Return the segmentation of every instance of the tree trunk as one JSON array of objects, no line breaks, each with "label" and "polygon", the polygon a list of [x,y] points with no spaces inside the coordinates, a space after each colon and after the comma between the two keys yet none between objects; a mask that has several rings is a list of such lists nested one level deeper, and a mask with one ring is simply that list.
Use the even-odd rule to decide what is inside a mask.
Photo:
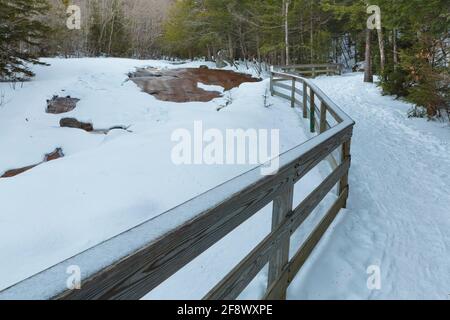
[{"label": "tree trunk", "polygon": [[213,61],[211,51],[211,49],[209,45],[207,45],[207,61]]},{"label": "tree trunk", "polygon": [[383,74],[385,66],[385,62],[386,60],[385,55],[384,38],[383,31],[380,27],[380,29],[377,29],[378,39],[380,55],[380,65],[381,73]]},{"label": "tree trunk", "polygon": [[231,35],[229,33],[228,38],[228,46],[230,63],[234,63],[234,51],[232,39]]},{"label": "tree trunk", "polygon": [[310,62],[311,64],[314,63],[314,47],[313,49],[314,43],[314,33],[313,26],[314,28],[313,19],[313,8],[314,0],[311,0],[310,11]]},{"label": "tree trunk", "polygon": [[114,11],[111,24],[111,28],[109,37],[108,50],[108,55],[111,56],[112,44],[113,37],[114,33],[115,21],[115,13]]},{"label": "tree trunk", "polygon": [[285,31],[285,45],[286,57],[285,61],[286,65],[289,65],[290,64],[289,45],[289,29],[288,20],[289,10],[290,0],[283,0],[284,15]]},{"label": "tree trunk", "polygon": [[398,60],[397,37],[397,31],[395,28],[393,31],[393,54],[394,68],[396,69],[398,64]]},{"label": "tree trunk", "polygon": [[245,38],[242,29],[242,24],[240,24],[239,27],[239,40],[241,52],[242,58],[245,62],[247,65],[247,57],[248,59],[247,51],[245,45]]},{"label": "tree trunk", "polygon": [[372,64],[371,59],[371,31],[370,29],[366,29],[366,38],[365,59],[365,69],[364,82],[374,83],[373,82]]},{"label": "tree trunk", "polygon": [[257,33],[256,39],[256,43],[257,57],[258,63],[261,63],[261,59],[260,42],[260,38],[258,34]]}]

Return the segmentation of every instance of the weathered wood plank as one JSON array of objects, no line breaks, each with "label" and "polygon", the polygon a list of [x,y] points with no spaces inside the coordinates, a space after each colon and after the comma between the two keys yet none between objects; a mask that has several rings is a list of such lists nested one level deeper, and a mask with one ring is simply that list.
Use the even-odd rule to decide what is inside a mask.
[{"label": "weathered wood plank", "polygon": [[[342,162],[347,161],[351,161],[350,149],[351,147],[351,140],[350,140],[342,144],[341,159]],[[349,177],[348,173],[344,176],[343,176],[341,180],[339,185],[338,192],[340,194],[349,189],[349,185],[348,181]],[[343,206],[344,206],[345,209],[347,205],[346,200]]]},{"label": "weathered wood plank", "polygon": [[311,90],[310,95],[310,129],[311,133],[315,133],[315,109],[316,111],[315,102],[315,95],[314,91]]},{"label": "weathered wood plank", "polygon": [[281,169],[278,175],[265,177],[255,185],[250,186],[241,192],[239,196],[218,205],[166,235],[93,276],[84,282],[82,290],[66,292],[57,298],[65,299],[139,299],[210,247],[273,200],[281,191],[294,175],[294,180],[312,168],[311,164],[323,158],[344,141],[351,137],[352,126],[349,125],[299,157],[296,161]]},{"label": "weathered wood plank", "polygon": [[332,169],[333,170],[338,167],[338,163],[335,158],[331,153],[327,158],[327,160],[329,163]]},{"label": "weathered wood plank", "polygon": [[273,81],[274,83],[279,82],[287,81],[291,79],[292,77],[293,76],[283,74],[273,73],[277,78],[274,78]]},{"label": "weathered wood plank", "polygon": [[[278,241],[275,247],[275,251],[271,256],[269,263],[268,286],[269,287],[278,279],[283,269],[287,265],[289,258],[290,237],[288,233],[285,236]],[[283,223],[287,216],[291,213],[293,204],[293,199],[294,185],[293,184],[284,192],[276,198],[274,200],[273,205],[272,228],[272,232],[277,230],[279,226]],[[286,297],[286,292],[284,292],[277,298],[284,300]]]},{"label": "weathered wood plank", "polygon": [[324,133],[328,128],[327,127],[326,114],[327,116],[327,108],[324,102],[322,101],[321,100],[320,107],[320,133]]},{"label": "weathered wood plank", "polygon": [[334,64],[330,63],[332,64],[302,64],[283,66],[279,68],[284,69],[299,69],[304,68],[308,69],[313,67],[318,68],[340,68],[340,64]]},{"label": "weathered wood plank", "polygon": [[314,120],[315,128],[319,128],[320,126],[320,122],[315,115]]},{"label": "weathered wood plank", "polygon": [[294,183],[298,182],[299,180],[313,168],[341,145],[345,142],[351,139],[352,133],[352,128],[348,128],[348,129],[341,132],[333,137],[333,139],[329,139],[326,143],[322,144],[322,148],[319,152],[315,153],[314,157],[306,159],[296,167],[297,173],[295,180],[294,178]]},{"label": "weathered wood plank", "polygon": [[271,300],[276,299],[280,291],[281,291],[291,283],[315,248],[331,224],[335,219],[337,215],[342,208],[348,196],[348,190],[345,190],[329,210],[325,216],[316,228],[310,235],[284,270],[277,282],[273,284],[271,288],[269,288],[265,298],[267,300]]},{"label": "weathered wood plank", "polygon": [[295,77],[292,78],[291,91],[291,107],[294,108],[295,108],[295,102],[296,86],[296,81]]},{"label": "weathered wood plank", "polygon": [[305,216],[305,213],[312,212],[323,199],[331,190],[338,182],[341,177],[347,173],[350,167],[350,161],[346,161],[337,167],[311,194],[307,196],[303,202],[296,208],[294,209],[292,225],[291,224],[292,233],[301,225],[308,215]]},{"label": "weathered wood plank", "polygon": [[142,297],[225,236],[269,203],[284,189],[286,184],[290,181],[294,172],[292,167],[276,176],[269,176],[243,191],[240,195],[216,206],[200,216],[188,222],[159,239],[95,275],[83,283],[82,290],[69,291],[56,298],[61,299],[138,299]]},{"label": "weathered wood plank", "polygon": [[290,100],[290,96],[286,94],[281,93],[277,91],[275,91],[274,90],[273,95],[276,96],[289,100]]},{"label": "weathered wood plank", "polygon": [[[239,295],[266,264],[277,247],[302,224],[345,173],[349,167],[349,163],[344,163],[331,174],[306,198],[302,202],[289,216],[285,217],[283,221],[238,265],[216,286],[206,295],[205,299],[226,300],[236,299]],[[282,298],[283,290],[277,290],[278,295],[277,299]]]},{"label": "weathered wood plank", "polygon": [[[213,289],[207,297],[234,298],[244,289],[267,262],[271,261],[271,279],[272,285],[268,292],[275,298],[284,298],[287,285],[296,272],[292,272],[296,267],[300,268],[313,249],[341,206],[346,206],[341,201],[348,198],[348,173],[350,165],[350,142],[353,126],[352,120],[328,98],[312,83],[298,76],[272,72],[270,85],[271,93],[303,106],[304,117],[308,112],[308,97],[310,101],[310,113],[312,122],[316,121],[314,97],[326,102],[328,110],[340,125],[324,135],[320,142],[303,151],[298,158],[283,166],[277,175],[264,177],[225,200],[204,211],[185,223],[157,239],[150,241],[144,246],[99,272],[83,282],[82,290],[65,292],[54,298],[63,299],[139,299],[236,228],[269,203],[274,200],[274,219],[272,233],[224,279]],[[308,239],[294,260],[287,264],[286,241],[291,233],[297,229],[320,202],[339,181],[340,196],[338,200],[318,227]],[[331,152],[343,144],[342,162],[298,207],[292,210],[292,186],[324,158],[333,158]],[[291,90],[291,96],[274,91],[275,83],[279,87]],[[303,94],[303,103],[295,99],[295,93]],[[303,83],[303,90],[295,88],[296,81]],[[292,80],[293,86],[278,82]],[[181,205],[182,210],[191,207]],[[282,79],[274,79],[275,75]]]},{"label": "weathered wood plank", "polygon": [[339,74],[339,70],[335,69],[320,69],[306,70],[292,69],[290,70],[286,70],[289,72],[293,72],[293,73],[307,77],[311,76],[312,77],[314,78],[315,77],[318,75],[331,75],[331,74],[335,75]]},{"label": "weathered wood plank", "polygon": [[304,80],[303,85],[303,117],[305,120],[308,116],[307,108],[308,104],[308,87],[306,82]]},{"label": "weathered wood plank", "polygon": [[271,72],[270,75],[270,92],[273,97],[274,87],[273,89],[274,83],[274,73]]},{"label": "weathered wood plank", "polygon": [[[344,118],[346,120],[352,121],[350,117],[331,100],[324,94],[322,90],[313,83],[308,81],[305,79],[297,75],[297,79],[305,83],[307,87],[311,87],[316,94],[327,104],[328,108],[329,111],[338,123],[344,122]],[[294,77],[293,76],[292,74],[286,74],[282,72],[273,72],[274,75]]]},{"label": "weathered wood plank", "polygon": [[337,122],[341,122],[344,120],[331,108],[327,108],[327,110]]},{"label": "weathered wood plank", "polygon": [[293,88],[289,85],[284,83],[277,82],[273,84],[274,87],[278,87],[283,89],[291,91],[292,89]]},{"label": "weathered wood plank", "polygon": [[290,232],[287,225],[290,221],[289,219],[285,219],[284,223],[278,227],[279,228],[270,234],[245,258],[203,298],[206,300],[235,300],[268,262],[275,250],[279,246],[279,242],[284,242],[285,237],[290,237]]},{"label": "weathered wood plank", "polygon": [[[147,260],[129,260],[135,263],[129,263],[127,268],[122,270],[120,262],[129,259],[138,251],[146,250],[151,247],[158,246],[160,239],[150,238],[147,245],[136,247],[135,252],[127,255],[119,256],[117,262],[112,264],[108,268],[99,271],[91,277],[83,281],[83,288],[76,296],[66,293],[58,296],[55,298],[67,298],[90,299],[100,298],[104,299],[118,296],[122,299],[138,299],[141,292],[145,292],[148,289],[138,289],[142,291],[132,291],[137,284],[133,282],[127,282],[120,273],[137,274],[137,277],[141,277],[139,271],[151,263]],[[323,142],[317,143],[313,143],[313,139],[307,142],[303,146],[299,146],[294,149],[303,149],[302,153],[288,164],[285,161],[278,175],[283,175],[292,168],[294,168],[295,179],[299,179],[325,157],[328,153],[337,148],[343,141],[347,141],[351,136],[353,123],[348,120],[345,124],[339,125],[340,128],[333,129],[333,133],[329,132],[325,139],[319,139]],[[40,283],[51,286],[52,284],[46,273],[54,273],[54,266],[47,271],[44,271],[8,289],[9,292],[16,292],[39,279]],[[61,270],[60,265],[77,263],[77,259],[85,260],[86,259],[90,260],[95,259],[95,254],[103,251],[93,248],[72,258],[55,266],[56,270]],[[184,223],[195,229],[195,222],[200,220],[201,216],[208,214],[215,209],[213,208],[204,211],[201,215],[199,211],[195,219]],[[174,211],[181,212],[185,207],[188,211],[193,209],[191,203],[199,202],[195,199],[177,207]],[[103,248],[108,242],[116,243],[123,237],[127,242],[128,232],[95,247]],[[85,291],[86,285],[91,282],[90,286],[97,286],[94,297],[91,293]],[[167,275],[165,272],[165,265],[160,265],[163,270],[161,277],[153,281],[158,282],[162,282]],[[201,233],[202,237],[208,237],[209,230]],[[244,188],[238,194],[244,193],[244,191],[253,187],[253,185]],[[145,285],[147,279],[143,279],[138,285]],[[162,264],[160,260],[156,260],[156,265]],[[124,281],[123,288],[119,281]],[[303,148],[307,145],[311,145],[311,147]],[[161,235],[161,239],[167,235]],[[106,276],[102,274],[110,273]],[[204,198],[202,195],[198,198]],[[194,259],[195,255],[190,258]],[[218,203],[215,207],[219,207]]]}]

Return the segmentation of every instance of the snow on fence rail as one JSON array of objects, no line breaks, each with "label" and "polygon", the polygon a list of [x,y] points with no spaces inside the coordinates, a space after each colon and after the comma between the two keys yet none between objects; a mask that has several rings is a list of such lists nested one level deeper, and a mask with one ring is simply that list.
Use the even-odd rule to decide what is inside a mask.
[{"label": "snow on fence rail", "polygon": [[311,77],[313,78],[320,75],[338,75],[342,73],[343,66],[340,64],[333,64],[308,64],[296,65],[280,66],[275,68],[281,71],[289,73],[294,73],[301,76],[306,77]]},{"label": "snow on fence rail", "polygon": [[[320,102],[319,135],[281,155],[279,173],[272,176],[261,176],[259,168],[249,171],[163,214],[25,280],[1,292],[0,299],[18,298],[23,299],[139,299],[155,288],[273,201],[273,221],[271,233],[204,297],[208,299],[236,299],[265,265],[269,264],[269,279],[265,299],[285,299],[288,285],[298,272],[340,210],[345,207],[348,196],[348,174],[350,166],[350,145],[354,122],[318,88],[307,80],[296,75],[279,72],[271,72],[271,92],[291,101],[291,107],[301,106],[305,116],[311,118],[311,131],[316,130],[315,107],[316,97]],[[293,186],[322,161],[326,159],[337,149],[342,149],[341,158],[327,178],[295,208],[293,208]],[[290,237],[314,210],[337,183],[338,198],[290,261],[289,259]],[[75,264],[84,272],[81,290],[67,290],[67,268]],[[277,87],[291,90],[291,95],[286,95],[275,90]],[[335,125],[326,125],[327,113],[335,120]],[[297,88],[296,84],[302,84],[302,89]],[[298,100],[298,95],[302,96],[303,100]],[[291,86],[282,82],[287,80]]]}]

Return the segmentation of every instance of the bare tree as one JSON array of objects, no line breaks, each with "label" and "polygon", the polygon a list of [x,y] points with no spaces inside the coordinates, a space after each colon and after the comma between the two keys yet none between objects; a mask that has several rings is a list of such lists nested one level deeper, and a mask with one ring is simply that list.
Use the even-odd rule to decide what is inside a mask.
[{"label": "bare tree", "polygon": [[364,82],[367,82],[372,83],[373,81],[372,62],[371,59],[371,31],[368,27],[366,30],[366,38],[365,59],[365,68]]},{"label": "bare tree", "polygon": [[[63,0],[49,0],[51,8],[47,18],[54,29],[58,31],[48,42],[49,52],[53,54],[64,54],[65,56],[96,55],[103,53],[114,56],[115,34],[120,31],[125,33],[130,55],[137,58],[153,57],[158,51],[156,43],[162,32],[162,25],[169,8],[176,0],[73,0],[69,1]],[[81,30],[69,30],[64,26],[67,18],[66,11],[68,3],[80,6],[82,25]],[[98,29],[98,34],[92,35],[92,27],[94,16]]]},{"label": "bare tree", "polygon": [[378,41],[379,45],[380,57],[380,67],[382,74],[384,71],[386,59],[385,56],[384,37],[383,31],[382,28],[377,28]]},{"label": "bare tree", "polygon": [[283,0],[284,21],[285,44],[285,54],[286,56],[285,61],[286,65],[290,65],[290,60],[289,41],[289,24],[288,20],[289,12],[290,0]]}]

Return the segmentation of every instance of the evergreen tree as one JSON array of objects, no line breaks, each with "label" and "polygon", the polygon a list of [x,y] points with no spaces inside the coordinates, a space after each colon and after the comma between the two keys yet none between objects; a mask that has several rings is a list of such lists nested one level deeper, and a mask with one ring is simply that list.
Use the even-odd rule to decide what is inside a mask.
[{"label": "evergreen tree", "polygon": [[449,53],[450,45],[450,3],[445,0],[430,0],[426,2],[415,0],[377,0],[383,11],[383,23],[386,29],[391,31],[391,41],[388,45],[388,51],[393,52],[392,58],[388,55],[385,69],[382,73],[381,85],[385,93],[397,95],[403,97],[417,105],[425,107],[429,117],[440,116],[443,110],[450,111],[450,78],[449,63],[450,57]]},{"label": "evergreen tree", "polygon": [[40,44],[41,40],[48,35],[49,29],[40,17],[48,11],[48,5],[46,0],[0,0],[0,79],[11,81],[22,81],[34,75],[28,67],[28,64],[42,64],[38,59],[37,52],[33,49]]}]

